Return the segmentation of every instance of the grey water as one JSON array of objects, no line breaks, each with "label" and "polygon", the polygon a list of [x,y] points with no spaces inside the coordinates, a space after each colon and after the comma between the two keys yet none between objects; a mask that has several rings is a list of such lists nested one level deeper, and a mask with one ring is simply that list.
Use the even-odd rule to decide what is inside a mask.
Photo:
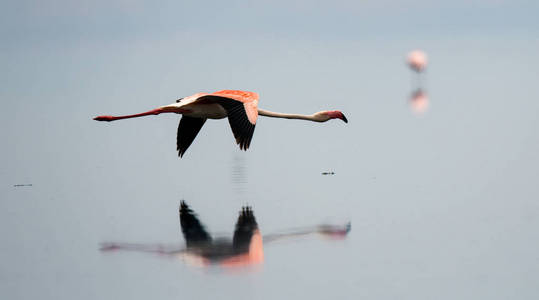
[{"label": "grey water", "polygon": [[[0,297],[4,299],[294,299],[536,299],[539,294],[539,186],[539,90],[537,20],[528,16],[533,9],[513,8],[509,2],[446,5],[389,12],[372,3],[306,10],[299,1],[282,14],[272,5],[251,13],[230,23],[220,14],[209,23],[196,23],[194,17],[178,18],[176,12],[202,11],[202,6],[169,3],[165,12],[143,2],[128,7],[126,3],[74,5],[58,1],[48,6],[15,4],[15,14],[2,13],[4,25],[0,55],[0,97],[2,101],[0,175]],[[102,253],[98,246],[105,241],[182,245],[177,206],[184,198],[212,233],[231,235],[241,206],[252,205],[262,234],[325,223],[353,223],[346,239],[336,240],[310,236],[269,244],[264,249],[265,262],[259,267],[234,269],[194,267],[181,260],[135,252]],[[182,159],[175,153],[178,116],[164,115],[106,123],[92,121],[95,115],[141,112],[201,91],[211,92],[222,89],[248,89],[259,93],[261,109],[306,114],[328,109],[343,111],[350,123],[334,120],[324,124],[259,117],[250,150],[239,151],[226,120],[208,121]],[[429,65],[421,82],[430,102],[424,113],[413,113],[409,100],[414,75],[403,62],[408,51],[421,47],[429,56]],[[411,17],[426,16],[427,29]],[[218,6],[227,16],[238,11]],[[275,24],[271,14],[279,14],[282,22]]]}]

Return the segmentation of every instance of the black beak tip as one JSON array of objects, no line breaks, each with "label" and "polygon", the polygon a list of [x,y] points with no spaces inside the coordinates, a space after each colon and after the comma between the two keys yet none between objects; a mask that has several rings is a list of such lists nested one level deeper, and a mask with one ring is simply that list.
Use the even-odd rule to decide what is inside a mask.
[{"label": "black beak tip", "polygon": [[342,118],[342,120],[346,123],[348,123],[348,121],[346,117],[345,117],[343,113]]}]

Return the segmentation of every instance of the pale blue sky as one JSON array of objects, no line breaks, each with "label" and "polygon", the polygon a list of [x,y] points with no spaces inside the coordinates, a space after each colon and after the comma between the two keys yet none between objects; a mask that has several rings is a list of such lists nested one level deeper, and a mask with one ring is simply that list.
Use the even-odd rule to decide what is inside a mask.
[{"label": "pale blue sky", "polygon": [[4,2],[2,12],[1,31],[3,38],[11,43],[31,42],[68,43],[87,41],[102,41],[164,37],[184,32],[190,32],[211,37],[224,35],[249,37],[258,36],[316,39],[335,39],[356,40],[365,37],[380,37],[402,38],[408,36],[422,36],[437,37],[474,34],[479,36],[504,34],[521,35],[533,35],[539,29],[536,14],[539,7],[535,1],[386,1],[227,1],[163,1],[157,4],[151,1],[26,1]]}]

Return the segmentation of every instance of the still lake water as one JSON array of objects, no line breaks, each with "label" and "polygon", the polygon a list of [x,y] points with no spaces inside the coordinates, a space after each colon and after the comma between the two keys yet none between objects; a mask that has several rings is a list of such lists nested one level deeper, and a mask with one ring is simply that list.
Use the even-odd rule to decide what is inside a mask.
[{"label": "still lake water", "polygon": [[[1,97],[8,100],[3,109],[13,113],[4,120],[1,180],[0,225],[0,299],[263,299],[292,298],[325,299],[535,299],[539,293],[539,250],[538,158],[539,94],[537,69],[539,44],[535,41],[467,38],[421,41],[432,60],[423,82],[431,104],[423,116],[412,113],[407,101],[414,88],[412,75],[402,62],[406,52],[417,45],[408,41],[349,42],[339,45],[289,43],[287,50],[265,51],[268,41],[261,40],[248,51],[230,55],[241,66],[203,79],[202,73],[173,76],[175,69],[194,67],[197,57],[211,53],[206,46],[186,52],[182,61],[167,61],[180,41],[163,42],[153,49],[135,43],[129,50],[116,43],[100,48],[74,47],[57,54],[55,47],[10,54],[11,60],[5,62],[11,72]],[[353,227],[347,239],[335,241],[313,236],[266,245],[264,263],[261,267],[234,270],[192,267],[179,260],[132,252],[103,253],[98,250],[101,241],[182,244],[177,211],[181,199],[188,201],[209,231],[231,234],[240,206],[252,205],[262,234],[327,222],[338,223],[350,220]],[[104,124],[90,120],[93,116],[105,113],[130,113],[144,110],[201,90],[217,90],[223,88],[244,88],[261,93],[260,107],[277,111],[310,113],[323,109],[342,109],[350,122],[316,123],[260,118],[249,151],[238,151],[226,120],[208,122],[182,160],[175,155],[176,116],[169,115]],[[24,77],[33,83],[27,91],[19,81]],[[283,66],[298,73],[288,77],[281,72]],[[333,171],[336,175],[322,176],[323,171]],[[56,70],[52,79],[45,70]],[[213,63],[225,60],[217,54]],[[32,187],[13,187],[28,182]],[[29,58],[34,65],[22,63]]]}]

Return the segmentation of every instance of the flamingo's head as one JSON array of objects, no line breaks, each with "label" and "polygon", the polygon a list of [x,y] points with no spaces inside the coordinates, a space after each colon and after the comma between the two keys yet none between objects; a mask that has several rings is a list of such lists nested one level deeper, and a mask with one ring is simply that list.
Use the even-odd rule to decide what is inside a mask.
[{"label": "flamingo's head", "polygon": [[336,110],[334,111],[323,111],[315,114],[315,116],[320,122],[324,122],[329,120],[332,119],[340,119],[346,123],[348,123],[348,121],[347,119],[341,111]]}]

